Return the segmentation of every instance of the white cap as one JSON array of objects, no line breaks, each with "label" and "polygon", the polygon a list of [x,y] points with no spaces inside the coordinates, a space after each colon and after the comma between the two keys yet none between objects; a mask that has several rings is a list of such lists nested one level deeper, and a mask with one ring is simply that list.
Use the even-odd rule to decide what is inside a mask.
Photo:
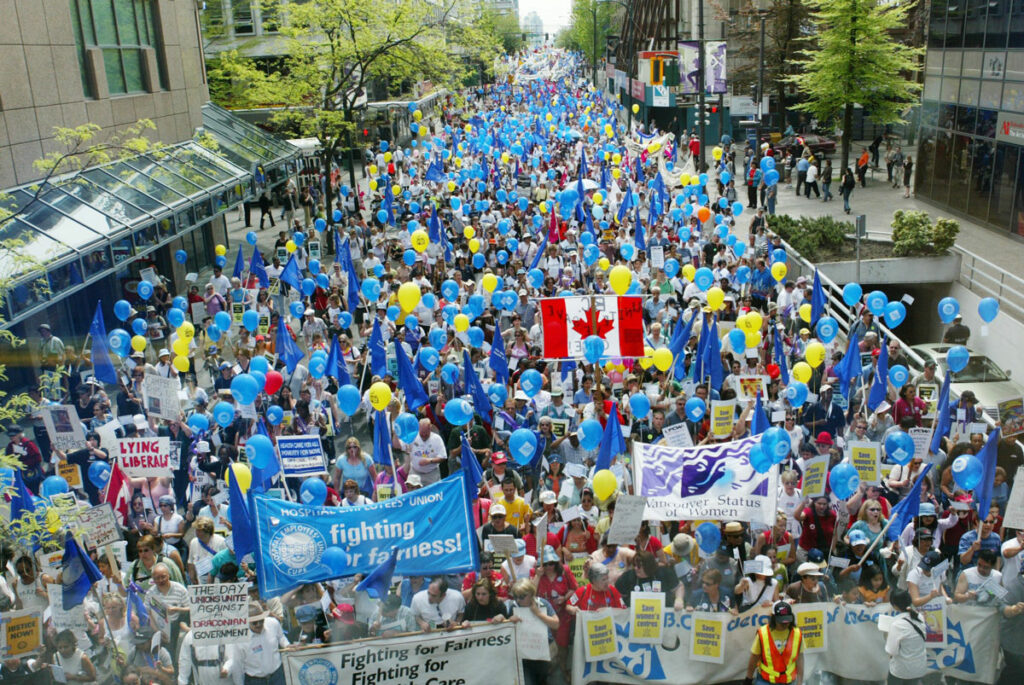
[{"label": "white cap", "polygon": [[196,447],[196,451],[202,453],[210,453],[210,447],[209,442],[204,440],[205,441],[198,441]]},{"label": "white cap", "polygon": [[804,562],[798,568],[798,575],[805,576],[821,576],[823,575],[817,564],[810,562]]}]

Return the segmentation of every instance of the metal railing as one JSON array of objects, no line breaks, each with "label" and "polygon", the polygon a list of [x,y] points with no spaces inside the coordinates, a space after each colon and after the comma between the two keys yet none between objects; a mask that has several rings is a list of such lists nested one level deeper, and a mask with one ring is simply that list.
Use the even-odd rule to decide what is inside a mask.
[{"label": "metal railing", "polygon": [[957,245],[951,248],[962,256],[960,274],[957,282],[981,297],[993,297],[1000,303],[1000,312],[1010,316],[1024,323],[1024,280],[976,254]]}]

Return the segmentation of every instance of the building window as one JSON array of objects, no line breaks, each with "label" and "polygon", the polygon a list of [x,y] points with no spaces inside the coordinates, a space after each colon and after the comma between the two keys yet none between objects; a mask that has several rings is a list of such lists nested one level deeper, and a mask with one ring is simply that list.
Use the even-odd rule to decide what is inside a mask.
[{"label": "building window", "polygon": [[252,4],[251,0],[232,0],[232,19],[234,35],[253,35],[255,32],[255,27]]},{"label": "building window", "polygon": [[86,48],[99,48],[102,53],[109,91],[112,95],[142,92],[146,91],[144,74],[145,49],[150,48],[155,50],[159,66],[160,86],[166,89],[167,84],[164,66],[162,62],[153,0],[70,0],[72,20],[83,79],[83,88],[88,95],[95,97],[86,77]]}]

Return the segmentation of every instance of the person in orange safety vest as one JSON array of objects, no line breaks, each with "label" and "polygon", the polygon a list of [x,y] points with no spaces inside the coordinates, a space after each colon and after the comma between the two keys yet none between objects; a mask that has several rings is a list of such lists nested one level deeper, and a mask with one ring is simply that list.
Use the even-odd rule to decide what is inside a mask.
[{"label": "person in orange safety vest", "polygon": [[768,624],[758,629],[751,651],[746,677],[744,681],[745,685],[773,683],[800,685],[804,672],[801,630],[794,625],[795,617],[792,606],[783,600],[774,604]]}]

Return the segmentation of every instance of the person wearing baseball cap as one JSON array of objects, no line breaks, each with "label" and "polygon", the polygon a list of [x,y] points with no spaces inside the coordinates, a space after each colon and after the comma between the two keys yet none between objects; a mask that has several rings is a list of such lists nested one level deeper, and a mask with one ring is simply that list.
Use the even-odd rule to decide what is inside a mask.
[{"label": "person wearing baseball cap", "polygon": [[756,677],[756,683],[797,683],[802,682],[804,674],[803,646],[802,633],[795,625],[795,615],[792,605],[783,601],[778,601],[773,605],[769,623],[759,628],[755,637],[747,667],[745,685],[753,685]]},{"label": "person wearing baseball cap", "polygon": [[517,538],[519,537],[519,531],[514,526],[510,526],[507,521],[507,514],[505,506],[499,502],[494,502],[489,509],[490,521],[482,527],[480,533],[481,541],[486,541],[490,535],[511,535]]}]

